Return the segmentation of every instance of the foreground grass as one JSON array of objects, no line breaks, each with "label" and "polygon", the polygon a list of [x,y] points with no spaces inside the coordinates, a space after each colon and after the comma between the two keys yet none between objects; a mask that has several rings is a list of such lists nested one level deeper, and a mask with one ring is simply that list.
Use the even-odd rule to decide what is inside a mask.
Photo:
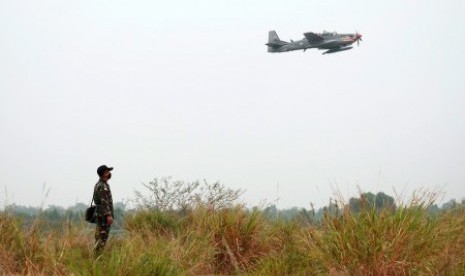
[{"label": "foreground grass", "polygon": [[427,203],[419,201],[395,210],[378,210],[365,206],[357,215],[344,208],[338,215],[328,215],[316,227],[303,218],[290,221],[270,220],[259,210],[250,211],[240,206],[233,208],[214,211],[200,206],[183,214],[173,212],[139,211],[125,218],[125,234],[112,236],[102,256],[95,258],[92,253],[93,239],[93,228],[87,224],[73,225],[65,222],[60,229],[43,232],[45,221],[38,219],[28,228],[21,227],[21,221],[6,213],[0,214],[0,274],[111,275],[178,275],[233,274],[274,275],[465,275],[465,210],[459,209],[433,216],[427,213]]}]

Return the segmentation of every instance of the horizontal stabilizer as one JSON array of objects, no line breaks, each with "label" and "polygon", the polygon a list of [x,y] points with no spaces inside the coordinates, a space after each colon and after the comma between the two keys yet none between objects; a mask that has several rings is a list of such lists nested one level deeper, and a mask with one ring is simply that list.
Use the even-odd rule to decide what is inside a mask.
[{"label": "horizontal stabilizer", "polygon": [[324,41],[324,39],[323,37],[312,32],[306,32],[308,33],[304,33],[305,38],[307,39],[310,44],[314,44],[319,43],[323,41]]},{"label": "horizontal stabilizer", "polygon": [[282,46],[287,44],[286,42],[282,41],[278,41],[274,42],[270,42],[265,44],[266,45],[273,48],[278,48]]}]

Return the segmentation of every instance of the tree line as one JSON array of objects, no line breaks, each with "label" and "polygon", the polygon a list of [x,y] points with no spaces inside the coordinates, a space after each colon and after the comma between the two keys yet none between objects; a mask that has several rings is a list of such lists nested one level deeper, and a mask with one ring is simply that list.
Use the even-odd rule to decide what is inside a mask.
[{"label": "tree line", "polygon": [[[280,209],[274,204],[270,205],[263,209],[264,215],[270,219],[282,219],[287,220],[300,219],[304,219],[311,223],[315,223],[319,221],[326,215],[331,215],[336,216],[347,208],[352,212],[356,214],[364,208],[372,208],[378,210],[387,209],[394,210],[398,207],[393,197],[383,192],[379,192],[375,194],[368,192],[356,197],[349,198],[348,204],[343,204],[334,200],[330,200],[329,204],[316,210],[312,207],[308,208],[302,208],[296,207]],[[66,208],[56,205],[50,205],[46,208],[35,207],[12,204],[6,206],[3,212],[5,212],[21,219],[24,224],[29,224],[37,218],[45,220],[49,226],[60,226],[63,222],[78,223],[82,223],[84,213],[88,205],[81,203],[77,203],[74,205]],[[428,211],[432,215],[459,208],[465,207],[465,200],[459,201],[453,199],[439,207],[436,203],[426,207]],[[116,221],[122,222],[125,215],[135,211],[135,209],[128,209],[123,202],[118,202],[114,205]],[[140,207],[147,207],[149,203],[145,202]],[[116,227],[122,227],[121,223]],[[157,206],[155,202],[153,206]]]}]

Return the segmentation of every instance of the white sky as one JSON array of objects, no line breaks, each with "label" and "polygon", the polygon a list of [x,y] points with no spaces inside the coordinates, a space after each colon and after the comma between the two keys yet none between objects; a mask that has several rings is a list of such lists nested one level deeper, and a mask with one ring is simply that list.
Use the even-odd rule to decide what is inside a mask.
[{"label": "white sky", "polygon": [[[66,206],[90,200],[98,165],[105,164],[115,167],[111,183],[115,199],[132,198],[134,189],[156,177],[167,176],[188,181],[205,179],[210,182],[219,181],[229,187],[245,189],[244,199],[251,204],[276,200],[279,182],[280,207],[318,205],[326,204],[336,188],[347,198],[357,194],[358,190],[394,194],[394,190],[408,192],[414,189],[440,187],[449,199],[465,197],[465,1],[282,1],[270,0],[240,1],[205,0],[173,1],[45,1],[0,0],[0,202],[39,205],[44,198],[42,187],[52,188],[45,203]],[[322,56],[317,50],[277,54],[266,53],[267,32],[273,28],[283,40],[300,39],[306,31],[362,32],[364,41],[351,51]]]}]

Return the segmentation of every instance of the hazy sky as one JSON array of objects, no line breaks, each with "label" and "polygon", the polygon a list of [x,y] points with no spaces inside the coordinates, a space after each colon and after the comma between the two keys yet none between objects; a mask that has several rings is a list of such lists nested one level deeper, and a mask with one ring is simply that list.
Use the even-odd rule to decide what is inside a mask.
[{"label": "hazy sky", "polygon": [[[43,199],[42,185],[51,189],[45,204],[72,205],[77,202],[89,202],[97,178],[96,168],[103,163],[115,167],[111,184],[115,200],[133,197],[133,190],[156,177],[171,176],[175,179],[219,181],[229,187],[245,189],[244,199],[251,204],[276,200],[279,184],[280,207],[307,206],[310,201],[319,206],[326,204],[336,188],[347,198],[357,194],[359,186],[363,191],[394,193],[394,189],[408,193],[414,189],[440,187],[446,194],[446,198],[464,198],[465,192],[465,1],[288,1],[277,0],[232,1],[210,0],[166,1],[50,1],[0,0],[0,202],[39,205]],[[267,31],[275,29],[282,40],[299,39],[308,31],[361,32],[364,41],[353,50],[324,56],[316,50],[276,54],[266,53]]]}]

